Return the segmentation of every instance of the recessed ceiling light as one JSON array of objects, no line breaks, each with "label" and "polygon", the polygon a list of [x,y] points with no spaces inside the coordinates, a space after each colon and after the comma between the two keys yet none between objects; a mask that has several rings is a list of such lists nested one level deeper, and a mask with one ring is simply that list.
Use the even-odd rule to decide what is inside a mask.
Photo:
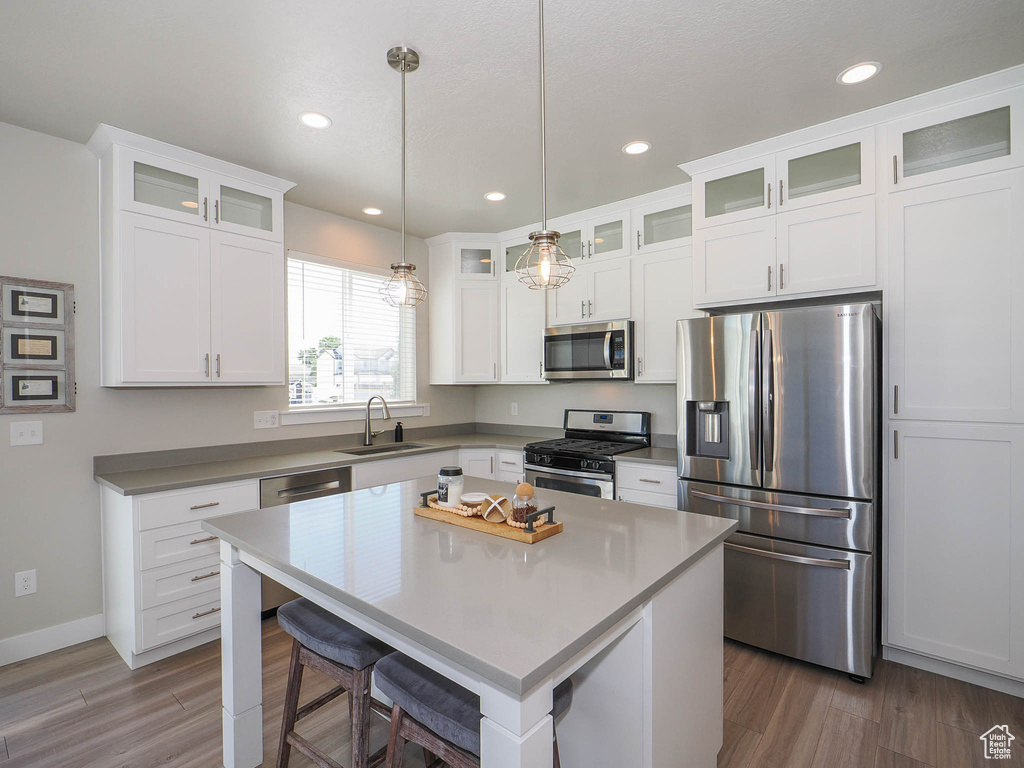
[{"label": "recessed ceiling light", "polygon": [[841,84],[856,84],[868,80],[877,74],[881,69],[881,64],[878,62],[864,62],[852,66],[844,70],[837,78],[837,82]]},{"label": "recessed ceiling light", "polygon": [[626,154],[631,155],[635,155],[642,154],[651,149],[651,142],[640,140],[627,143],[627,144],[622,147],[622,151]]},{"label": "recessed ceiling light", "polygon": [[187,201],[182,201],[181,205],[187,208],[194,209],[198,209],[198,202],[194,201],[186,200]]},{"label": "recessed ceiling light", "polygon": [[325,115],[315,112],[305,112],[300,115],[300,119],[306,126],[317,129],[324,129],[330,126],[332,123],[331,119]]},{"label": "recessed ceiling light", "polygon": [[506,199],[506,194],[498,191],[493,191],[485,194],[485,198],[489,201],[496,202]]},{"label": "recessed ceiling light", "polygon": [[367,207],[362,209],[362,212],[367,215],[374,216],[382,215],[383,211],[381,209],[373,207]]}]

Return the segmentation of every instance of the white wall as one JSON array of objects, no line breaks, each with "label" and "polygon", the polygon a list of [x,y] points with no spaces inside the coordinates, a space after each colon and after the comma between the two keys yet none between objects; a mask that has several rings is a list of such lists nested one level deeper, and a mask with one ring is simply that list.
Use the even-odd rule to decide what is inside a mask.
[{"label": "white wall", "polygon": [[[651,411],[652,415],[652,432],[673,435],[676,429],[675,385],[642,385],[625,382],[574,382],[542,385],[502,386],[481,386],[476,388],[476,421],[483,423],[491,423],[553,427],[562,427],[564,409],[569,408]],[[511,416],[511,402],[518,402],[519,416]]]},{"label": "white wall", "polygon": [[[289,438],[360,431],[362,422],[286,427],[271,431],[253,430],[253,411],[287,408],[287,387],[210,390],[112,390],[99,387],[99,321],[97,163],[83,145],[0,123],[0,166],[4,182],[0,189],[0,275],[75,283],[78,398],[76,414],[43,414],[44,445],[9,448],[8,423],[26,418],[0,415],[0,640],[102,613],[99,491],[91,472],[93,455]],[[400,234],[292,204],[285,204],[286,247],[342,260],[386,267],[400,254]],[[432,388],[427,385],[427,311],[418,312],[419,400],[431,403],[430,417],[402,419],[408,427],[473,421],[474,388]],[[13,573],[33,568],[38,570],[38,594],[14,599]],[[407,251],[427,283],[427,245],[410,237]]]}]

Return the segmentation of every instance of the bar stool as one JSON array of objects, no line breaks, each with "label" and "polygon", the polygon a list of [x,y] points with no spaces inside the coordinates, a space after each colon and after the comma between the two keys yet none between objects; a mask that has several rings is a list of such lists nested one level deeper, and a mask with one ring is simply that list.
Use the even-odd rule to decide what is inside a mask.
[{"label": "bar stool", "polygon": [[[480,768],[480,700],[478,696],[403,654],[396,652],[382,659],[375,667],[375,682],[380,691],[393,700],[390,735],[387,750],[387,768],[401,768],[403,750],[407,740],[422,747],[427,758],[427,768],[436,768],[444,763],[453,768]],[[571,679],[567,679],[553,691],[552,718],[561,715],[571,704],[573,688]],[[556,735],[553,740],[553,768],[560,768]]]},{"label": "bar stool", "polygon": [[[386,750],[382,749],[371,757],[369,753],[370,708],[385,716],[391,714],[387,707],[370,696],[371,673],[376,662],[394,651],[389,646],[308,600],[301,598],[281,606],[277,613],[279,624],[293,639],[277,764],[277,768],[287,768],[293,747],[322,768],[345,768],[294,731],[296,722],[345,692],[349,692],[352,749],[351,768],[370,768],[383,762]],[[338,686],[299,708],[298,703],[303,669],[308,666],[330,677]]]}]

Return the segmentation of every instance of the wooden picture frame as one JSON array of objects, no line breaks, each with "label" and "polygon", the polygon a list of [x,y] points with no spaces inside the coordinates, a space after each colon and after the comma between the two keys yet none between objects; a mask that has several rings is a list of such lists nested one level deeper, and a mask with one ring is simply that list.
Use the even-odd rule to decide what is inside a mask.
[{"label": "wooden picture frame", "polygon": [[66,413],[76,411],[76,394],[74,348],[74,323],[75,305],[73,284],[12,277],[0,275],[0,393],[0,414]]}]

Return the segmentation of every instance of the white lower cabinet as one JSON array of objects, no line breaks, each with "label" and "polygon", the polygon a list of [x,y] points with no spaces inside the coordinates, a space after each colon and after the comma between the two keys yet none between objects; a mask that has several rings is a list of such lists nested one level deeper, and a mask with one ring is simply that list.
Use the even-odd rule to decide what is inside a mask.
[{"label": "white lower cabinet", "polygon": [[259,508],[259,480],[244,481],[125,497],[105,487],[102,491],[105,620],[107,637],[131,669],[148,664],[215,638],[219,623],[220,601],[220,564],[217,539],[201,530],[203,519]]},{"label": "white lower cabinet", "polygon": [[617,500],[621,501],[662,507],[670,509],[677,509],[677,476],[675,467],[639,462],[629,462],[625,460],[616,460],[615,492]]},{"label": "white lower cabinet", "polygon": [[496,479],[496,451],[492,449],[462,449],[459,453],[459,463],[463,470],[464,475],[474,477],[486,479]]},{"label": "white lower cabinet", "polygon": [[1024,523],[1024,427],[891,421],[887,523],[887,629],[886,644],[1006,676],[1024,679]]},{"label": "white lower cabinet", "polygon": [[452,450],[399,458],[374,460],[352,465],[352,489],[356,490],[428,476],[436,478],[439,470],[442,466],[449,466],[458,464],[458,451]]},{"label": "white lower cabinet", "polygon": [[498,450],[496,454],[496,479],[502,482],[516,483],[517,484],[523,482],[525,478],[524,471],[524,455],[523,451],[518,451]]},{"label": "white lower cabinet", "polygon": [[692,309],[692,271],[691,246],[684,246],[634,257],[632,283],[634,313],[635,381],[639,383],[676,383],[676,324],[678,320],[700,317],[703,313]]}]

